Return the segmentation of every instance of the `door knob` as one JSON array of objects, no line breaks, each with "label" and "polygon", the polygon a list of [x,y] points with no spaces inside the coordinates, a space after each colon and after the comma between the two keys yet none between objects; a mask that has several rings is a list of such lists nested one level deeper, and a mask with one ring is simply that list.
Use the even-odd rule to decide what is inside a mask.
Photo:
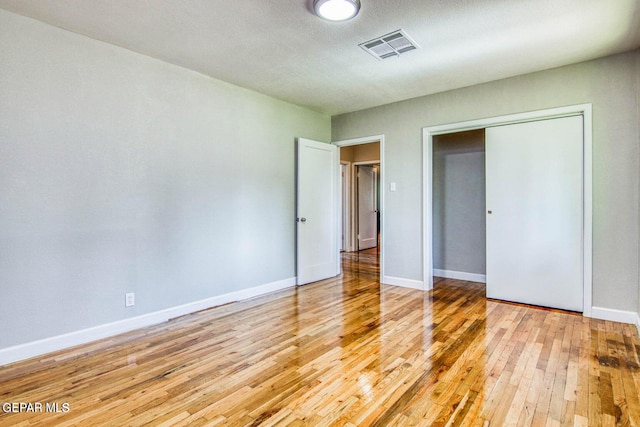
[{"label": "door knob", "polygon": [[303,218],[299,218],[298,221],[304,223],[306,222],[306,218],[302,217]]}]

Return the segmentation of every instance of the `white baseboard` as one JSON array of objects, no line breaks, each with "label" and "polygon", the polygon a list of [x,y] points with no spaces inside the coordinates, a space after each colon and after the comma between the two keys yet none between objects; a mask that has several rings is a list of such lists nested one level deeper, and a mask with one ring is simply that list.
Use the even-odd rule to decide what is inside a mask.
[{"label": "white baseboard", "polygon": [[438,277],[454,279],[459,280],[469,281],[481,283],[486,283],[486,275],[470,273],[462,272],[447,270],[433,269],[433,275]]},{"label": "white baseboard", "polygon": [[295,277],[282,280],[185,304],[146,314],[64,334],[27,343],[0,349],[0,366],[51,352],[105,338],[133,330],[161,323],[174,318],[224,304],[247,299],[294,286],[296,282]]},{"label": "white baseboard", "polygon": [[640,319],[637,312],[625,311],[613,309],[598,307],[592,307],[591,313],[591,317],[594,318],[604,320],[614,321],[622,323],[633,324],[640,327]]},{"label": "white baseboard", "polygon": [[409,288],[421,290],[425,290],[424,282],[416,280],[400,278],[388,276],[383,276],[381,283],[391,285]]},{"label": "white baseboard", "polygon": [[636,313],[636,320],[635,324],[639,335],[640,335],[640,313]]}]

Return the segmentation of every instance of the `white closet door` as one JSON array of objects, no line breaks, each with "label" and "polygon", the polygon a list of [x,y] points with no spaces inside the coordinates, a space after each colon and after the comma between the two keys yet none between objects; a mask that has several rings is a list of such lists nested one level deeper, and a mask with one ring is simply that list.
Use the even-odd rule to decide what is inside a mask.
[{"label": "white closet door", "polygon": [[583,311],[582,244],[583,120],[581,116],[576,116],[486,128],[487,287],[487,297],[504,300],[577,311]]}]

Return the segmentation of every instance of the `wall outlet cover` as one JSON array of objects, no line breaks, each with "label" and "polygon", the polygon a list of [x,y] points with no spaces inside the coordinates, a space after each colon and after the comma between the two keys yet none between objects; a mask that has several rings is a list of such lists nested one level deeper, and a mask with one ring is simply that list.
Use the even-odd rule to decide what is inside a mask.
[{"label": "wall outlet cover", "polygon": [[125,305],[126,307],[130,307],[135,305],[135,293],[126,293],[125,296]]}]

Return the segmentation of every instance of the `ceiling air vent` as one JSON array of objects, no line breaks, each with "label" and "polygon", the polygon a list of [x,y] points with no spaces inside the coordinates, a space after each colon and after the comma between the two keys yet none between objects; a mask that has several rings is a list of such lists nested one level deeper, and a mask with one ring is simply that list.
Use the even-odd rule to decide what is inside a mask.
[{"label": "ceiling air vent", "polygon": [[404,53],[420,48],[406,33],[401,30],[398,30],[385,35],[360,44],[359,46],[366,51],[378,59],[381,60],[393,57],[397,57]]}]

